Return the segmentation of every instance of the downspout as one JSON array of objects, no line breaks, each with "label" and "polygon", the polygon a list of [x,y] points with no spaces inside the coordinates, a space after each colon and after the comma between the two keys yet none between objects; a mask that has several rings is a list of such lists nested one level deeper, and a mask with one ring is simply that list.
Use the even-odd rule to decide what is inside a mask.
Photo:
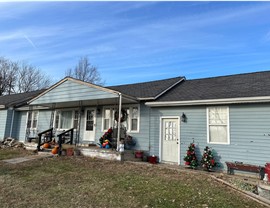
[{"label": "downspout", "polygon": [[122,101],[122,95],[123,94],[119,93],[119,103],[118,118],[118,122],[117,137],[117,148],[119,146],[120,142],[120,130],[121,116]]},{"label": "downspout", "polygon": [[12,137],[12,133],[14,120],[14,108],[12,107],[10,107],[9,110],[12,110],[12,116],[11,123],[10,132],[9,136]]}]

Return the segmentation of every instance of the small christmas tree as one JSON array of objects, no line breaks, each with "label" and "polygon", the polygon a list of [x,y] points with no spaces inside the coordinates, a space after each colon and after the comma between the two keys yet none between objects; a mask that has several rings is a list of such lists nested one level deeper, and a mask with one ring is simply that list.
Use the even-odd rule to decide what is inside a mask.
[{"label": "small christmas tree", "polygon": [[213,154],[211,150],[207,145],[204,150],[204,151],[201,161],[202,166],[205,170],[209,171],[214,167],[216,166],[216,162],[215,162]]},{"label": "small christmas tree", "polygon": [[195,154],[195,144],[193,143],[191,143],[188,148],[187,153],[188,154],[184,157],[185,165],[187,165],[194,169],[198,166],[198,162]]}]

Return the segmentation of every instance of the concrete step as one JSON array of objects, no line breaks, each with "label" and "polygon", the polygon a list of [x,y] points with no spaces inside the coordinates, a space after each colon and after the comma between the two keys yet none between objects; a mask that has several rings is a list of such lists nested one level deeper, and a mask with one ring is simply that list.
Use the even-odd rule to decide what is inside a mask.
[{"label": "concrete step", "polygon": [[26,150],[37,150],[37,143],[36,143],[32,142],[34,143],[30,142],[32,143],[26,142],[24,144]]}]

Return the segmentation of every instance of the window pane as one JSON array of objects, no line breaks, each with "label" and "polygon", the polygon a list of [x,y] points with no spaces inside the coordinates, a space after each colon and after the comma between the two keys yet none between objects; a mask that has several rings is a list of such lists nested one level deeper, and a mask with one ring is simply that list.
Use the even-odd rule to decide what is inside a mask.
[{"label": "window pane", "polygon": [[110,129],[109,128],[109,119],[104,119],[104,130]]},{"label": "window pane", "polygon": [[217,107],[219,108],[210,108],[209,111],[209,124],[227,124],[227,108],[221,107]]},{"label": "window pane", "polygon": [[138,124],[138,120],[136,119],[132,119],[132,123],[131,128],[132,131],[136,131],[138,128],[137,129]]},{"label": "window pane", "polygon": [[62,111],[61,114],[61,121],[60,128],[63,129],[67,129],[71,128],[72,115],[72,111]]},{"label": "window pane", "polygon": [[59,118],[60,112],[58,111],[56,112],[55,123],[55,128],[58,129],[59,127]]},{"label": "window pane", "polygon": [[110,112],[111,112],[110,109],[105,109],[105,116],[103,117],[107,118],[110,118],[111,117]]},{"label": "window pane", "polygon": [[87,118],[86,125],[86,130],[91,131],[93,130],[94,124],[94,118],[93,120],[94,116],[94,111],[92,110],[87,110],[87,116],[86,120]]},{"label": "window pane", "polygon": [[[129,127],[129,112],[130,114],[129,108],[123,108],[125,109],[127,113],[127,117],[126,121],[125,121],[121,123],[128,131]],[[121,117],[123,116],[122,114]]]},{"label": "window pane", "polygon": [[79,113],[78,111],[74,111],[74,115],[73,126],[74,129],[77,129],[78,125],[78,121]]},{"label": "window pane", "polygon": [[132,110],[132,118],[138,118],[138,108],[137,107],[133,107]]},{"label": "window pane", "polygon": [[33,117],[32,128],[36,128],[37,126],[37,122],[38,112],[36,111],[34,112],[33,113]]},{"label": "window pane", "polygon": [[111,111],[111,109],[105,109],[104,112],[103,128],[103,130],[105,130],[109,129],[110,125]]},{"label": "window pane", "polygon": [[209,126],[209,141],[212,142],[222,143],[226,143],[228,142],[227,139],[227,126]]},{"label": "window pane", "polygon": [[27,128],[31,128],[32,118],[32,112],[28,112],[27,126]]}]

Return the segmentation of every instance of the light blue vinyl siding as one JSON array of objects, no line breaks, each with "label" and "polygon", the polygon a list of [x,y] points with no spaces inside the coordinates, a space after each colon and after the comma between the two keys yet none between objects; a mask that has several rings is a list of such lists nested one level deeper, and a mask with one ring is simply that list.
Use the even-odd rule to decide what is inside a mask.
[{"label": "light blue vinyl siding", "polygon": [[5,108],[4,110],[0,110],[0,120],[1,118],[0,127],[0,140],[1,140],[5,137],[6,127],[7,114],[7,110]]},{"label": "light blue vinyl siding", "polygon": [[54,103],[67,102],[85,100],[93,100],[111,98],[115,98],[119,95],[105,91],[104,91],[100,89],[88,86],[69,80],[68,80],[63,83],[50,91],[37,99],[30,104],[36,105],[34,104],[47,104]]},{"label": "light blue vinyl siding", "polygon": [[12,121],[12,118],[13,110],[7,110],[6,125],[5,133],[5,137],[8,137],[13,135],[9,133],[12,133],[10,132],[12,124],[11,125]]},{"label": "light blue vinyl siding", "polygon": [[13,131],[16,139],[18,139],[18,140],[23,142],[25,141],[26,127],[27,112],[25,111],[19,111],[21,112],[16,112],[14,118]]},{"label": "light blue vinyl siding", "polygon": [[135,145],[134,149],[139,150],[149,151],[150,149],[149,137],[150,135],[149,129],[150,119],[149,120],[150,111],[149,107],[148,107],[143,104],[141,104],[140,107],[140,117],[139,132],[137,133],[132,133],[134,132],[128,133],[134,138],[136,142],[136,147]]},{"label": "light blue vinyl siding", "polygon": [[180,122],[180,161],[183,166],[184,162],[183,159],[189,144],[194,140],[196,147],[196,152],[199,162],[205,146],[211,147],[221,168],[226,168],[225,162],[228,161],[234,162],[235,161],[239,161],[252,164],[264,166],[266,162],[270,162],[270,104],[243,104],[239,105],[229,105],[230,131],[230,144],[211,144],[207,143],[207,129],[206,106],[196,107],[185,107],[157,108],[152,108],[151,113],[150,138],[151,148],[151,154],[159,155],[159,143],[160,121],[160,116],[181,116],[184,111],[187,117],[187,123]]},{"label": "light blue vinyl siding", "polygon": [[14,137],[13,133],[11,131],[11,126],[13,110],[5,109],[0,111],[0,120],[1,118],[0,127],[0,139],[2,139],[10,136],[13,137]]}]

